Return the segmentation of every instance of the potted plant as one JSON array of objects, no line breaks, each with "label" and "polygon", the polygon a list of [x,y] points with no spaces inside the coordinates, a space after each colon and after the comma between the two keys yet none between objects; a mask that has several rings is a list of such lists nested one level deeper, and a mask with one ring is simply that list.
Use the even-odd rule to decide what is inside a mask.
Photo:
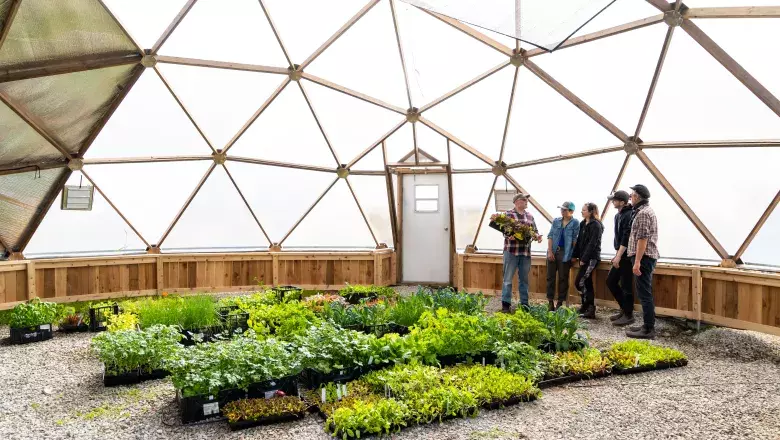
[{"label": "potted plant", "polygon": [[85,332],[89,330],[88,319],[85,320],[85,318],[81,313],[77,313],[74,307],[67,306],[69,307],[63,307],[60,314],[62,318],[59,320],[58,327],[59,331],[68,333],[73,332]]},{"label": "potted plant", "polygon": [[52,323],[56,320],[58,313],[58,304],[50,302],[43,302],[38,298],[34,298],[22,304],[15,306],[11,313],[10,322],[10,339],[13,344],[22,344],[43,341],[53,338]]},{"label": "potted plant", "polygon": [[117,303],[112,301],[103,301],[91,305],[89,309],[89,327],[90,331],[97,332],[105,331],[107,328],[109,316],[119,314],[119,307]]},{"label": "potted plant", "polygon": [[604,354],[607,359],[611,362],[616,373],[621,374],[629,374],[660,369],[680,367],[687,365],[688,361],[685,354],[677,350],[671,348],[658,346],[645,341],[627,341],[613,344]]}]

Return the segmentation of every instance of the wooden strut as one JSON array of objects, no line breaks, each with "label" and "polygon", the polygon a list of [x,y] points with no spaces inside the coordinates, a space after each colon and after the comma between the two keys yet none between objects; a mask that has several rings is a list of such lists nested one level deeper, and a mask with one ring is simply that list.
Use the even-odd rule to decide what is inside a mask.
[{"label": "wooden strut", "polygon": [[255,72],[283,75],[289,75],[289,71],[287,68],[267,66],[241,63],[207,60],[183,57],[157,55],[156,60],[160,63],[211,68]]},{"label": "wooden strut", "polygon": [[390,5],[396,39],[403,71],[406,89],[408,104],[409,108],[413,107],[410,84],[408,76],[407,67],[401,40],[397,15],[395,5],[395,0],[389,0]]},{"label": "wooden strut", "polygon": [[50,60],[6,66],[0,69],[0,83],[58,75],[119,66],[139,64],[142,58],[141,54],[124,52],[93,54],[55,60]]},{"label": "wooden strut", "polygon": [[[552,215],[540,204],[538,202],[533,196],[529,195],[528,199],[531,205],[539,211],[539,212],[548,222],[552,223],[553,219]],[[505,178],[517,191],[527,195],[529,194],[510,174],[506,173],[504,176]]]},{"label": "wooden strut", "polygon": [[217,154],[217,152],[212,143],[194,119],[191,114],[187,109],[184,104],[177,95],[158,67],[156,66],[152,68],[166,88],[197,131],[209,147],[213,153]]},{"label": "wooden strut", "polygon": [[412,122],[414,123],[411,123],[412,127],[413,144],[414,152],[414,162],[416,166],[420,165],[419,159],[420,157],[417,136],[416,123]]},{"label": "wooden strut", "polygon": [[191,203],[192,201],[198,193],[214,170],[217,164],[213,162],[202,178],[185,203],[179,211],[172,222],[167,229],[157,244],[157,248],[161,248],[163,243]]},{"label": "wooden strut", "polygon": [[262,114],[274,101],[292,80],[287,76],[272,94],[250,118],[225,146],[222,153],[227,153],[240,138]]},{"label": "wooden strut", "polygon": [[780,140],[754,140],[732,141],[723,140],[719,141],[696,141],[674,142],[642,142],[642,149],[675,149],[698,148],[752,148],[759,147],[763,148],[772,147],[780,147]]},{"label": "wooden strut", "polygon": [[405,124],[408,122],[404,119],[398,123],[386,133],[378,140],[359,154],[352,160],[346,165],[346,168],[351,168],[358,162],[386,140]]},{"label": "wooden strut", "polygon": [[392,229],[392,233],[394,248],[398,248],[397,228],[398,226],[396,214],[394,207],[395,205],[395,195],[393,190],[392,177],[389,169],[387,165],[388,160],[385,142],[382,142],[383,164],[384,162],[385,169],[386,187],[388,198],[389,211]]},{"label": "wooden strut", "polygon": [[485,206],[480,217],[478,224],[472,244],[475,248],[479,233],[482,225],[484,221],[484,218],[487,212],[488,206],[489,208],[491,198],[493,197],[493,193],[499,176],[496,175],[490,189]]},{"label": "wooden strut", "polygon": [[420,108],[420,113],[427,111],[449,99],[461,92],[480,82],[485,79],[500,71],[509,65],[511,61],[507,60],[502,63],[467,82],[446,93],[440,97]]},{"label": "wooden strut", "polygon": [[282,51],[291,69],[294,65],[283,42],[274,22],[265,5],[263,0],[258,0],[259,3],[267,20]]},{"label": "wooden strut", "polygon": [[[612,187],[612,190],[610,194],[614,193],[619,187],[621,183],[626,170],[631,158],[632,154],[626,154],[625,158],[617,176],[615,182]],[[604,209],[602,211],[602,219],[604,219],[612,203],[608,200],[605,205]]]},{"label": "wooden strut", "polygon": [[179,25],[198,0],[188,0],[182,7],[180,11],[154,44],[151,50],[151,53],[156,55],[162,46]]},{"label": "wooden strut", "polygon": [[421,116],[418,120],[422,123],[457,145],[466,151],[487,164],[491,167],[496,163],[487,156],[464,142],[432,122]]},{"label": "wooden strut", "polygon": [[504,157],[505,147],[509,129],[514,99],[518,80],[519,72],[519,66],[516,66],[510,96],[507,113],[503,135],[498,163],[502,162]]},{"label": "wooden strut", "polygon": [[314,52],[301,64],[301,70],[303,70],[307,67],[326,50],[347,31],[359,20],[373,8],[381,0],[370,0],[361,10],[352,17]]},{"label": "wooden strut", "polygon": [[132,224],[120,210],[116,206],[110,199],[100,188],[90,176],[86,172],[83,168],[81,173],[92,185],[95,189],[106,201],[111,207],[133,231],[144,243],[147,247],[151,247],[149,243]]},{"label": "wooden strut", "polygon": [[448,191],[449,197],[450,223],[450,242],[451,252],[453,256],[450,266],[450,282],[453,286],[455,283],[455,272],[460,269],[457,263],[457,248],[455,222],[454,204],[452,175],[451,160],[450,142],[447,139],[447,156],[448,160],[447,171]]},{"label": "wooden strut", "polygon": [[712,7],[690,8],[683,13],[684,18],[710,19],[717,18],[780,18],[780,6],[746,6],[744,7]]},{"label": "wooden strut", "polygon": [[758,233],[780,202],[780,190],[778,192],[772,201],[759,219],[755,226],[748,235],[732,259],[736,261],[740,259]]},{"label": "wooden strut", "polygon": [[61,168],[67,167],[68,163],[66,162],[57,162],[53,163],[49,163],[37,165],[16,166],[4,167],[0,167],[0,176],[7,175],[17,174],[30,172]]},{"label": "wooden strut", "polygon": [[11,100],[3,91],[0,91],[0,102],[2,102],[18,116],[53,147],[61,153],[66,159],[70,160],[74,158],[68,151],[59,139],[55,138],[44,126],[42,121],[39,120],[36,116],[31,114]]},{"label": "wooden strut", "polygon": [[11,1],[6,17],[3,27],[0,31],[0,49],[2,48],[3,44],[7,38],[19,8],[21,4],[22,0],[11,0]]},{"label": "wooden strut", "polygon": [[667,54],[671,43],[675,27],[676,26],[668,26],[667,32],[663,44],[662,48],[650,86],[633,138],[638,139],[649,109],[665,60]]},{"label": "wooden strut", "polygon": [[330,89],[357,99],[394,112],[399,114],[406,115],[406,110],[365,94],[361,93],[308,73],[302,72],[302,78]]},{"label": "wooden strut", "polygon": [[162,156],[140,157],[114,158],[90,159],[82,159],[83,165],[103,165],[126,164],[149,163],[179,162],[198,161],[212,161],[214,156],[208,155],[196,155],[194,156]]},{"label": "wooden strut", "polygon": [[614,153],[625,149],[623,145],[617,146],[589,150],[573,153],[565,154],[544,158],[530,160],[507,165],[507,169],[512,169],[532,166],[556,162],[580,158],[596,155]]},{"label": "wooden strut", "polygon": [[314,108],[309,97],[304,88],[302,83],[299,81],[297,83],[301,92],[314,119],[317,124],[320,131],[329,149],[332,154],[337,166],[342,165],[337,154]]},{"label": "wooden strut", "polygon": [[349,180],[349,175],[344,179],[347,185],[363,218],[370,232],[375,243],[375,246],[379,246],[379,243],[373,230],[357,197],[355,193]]},{"label": "wooden strut", "polygon": [[270,247],[273,243],[270,238],[261,224],[257,216],[240,189],[229,170],[225,163],[221,165],[234,186],[239,195],[242,199],[258,226],[268,242]]},{"label": "wooden strut", "polygon": [[293,226],[282,239],[279,243],[280,247],[291,234],[316,206],[339,180],[338,176],[320,195],[315,201]]},{"label": "wooden strut", "polygon": [[275,167],[297,169],[311,171],[332,173],[336,173],[336,168],[331,168],[316,166],[281,162],[258,159],[236,156],[227,156],[225,160],[229,161],[240,162],[259,165],[271,166]]},{"label": "wooden strut", "polygon": [[698,217],[695,213],[650,159],[642,150],[637,150],[636,155],[648,170],[674,201],[710,245],[722,259],[728,259],[729,255],[725,249],[709,230]]}]

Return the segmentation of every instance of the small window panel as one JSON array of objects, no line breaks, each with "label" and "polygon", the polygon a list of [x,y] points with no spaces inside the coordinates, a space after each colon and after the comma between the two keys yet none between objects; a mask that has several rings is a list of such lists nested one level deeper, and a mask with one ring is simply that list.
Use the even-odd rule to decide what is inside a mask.
[{"label": "small window panel", "polygon": [[94,187],[90,185],[68,186],[66,185],[63,191],[61,207],[62,210],[70,210],[91,211],[93,201]]},{"label": "small window panel", "polygon": [[438,212],[439,208],[439,185],[415,185],[415,212],[424,213],[431,213]]},{"label": "small window panel", "polygon": [[512,200],[517,191],[511,190],[501,190],[495,189],[495,199],[496,211],[499,212],[508,211],[514,208],[514,204]]}]

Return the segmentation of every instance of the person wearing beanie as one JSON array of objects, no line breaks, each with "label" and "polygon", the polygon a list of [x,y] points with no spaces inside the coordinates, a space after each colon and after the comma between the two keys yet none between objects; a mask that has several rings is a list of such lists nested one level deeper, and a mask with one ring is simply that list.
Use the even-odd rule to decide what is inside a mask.
[{"label": "person wearing beanie", "polygon": [[[502,312],[511,313],[512,289],[512,281],[516,271],[518,275],[518,281],[520,301],[520,306],[529,307],[529,287],[528,278],[531,266],[531,240],[521,242],[513,236],[505,234],[503,255]],[[533,215],[526,210],[529,196],[525,194],[517,194],[513,197],[514,209],[505,212],[507,216],[517,221],[527,224],[532,225],[534,230],[538,231]],[[537,233],[536,241],[541,242],[543,237]]]},{"label": "person wearing beanie", "polygon": [[[561,217],[554,219],[548,236],[547,263],[547,288],[548,310],[553,311],[562,306],[563,302],[567,300],[569,285],[569,277],[573,252],[580,229],[580,222],[573,217],[575,206],[574,202],[566,201],[560,207]],[[558,294],[557,305],[555,304],[556,280],[558,284],[557,289]]]},{"label": "person wearing beanie", "polygon": [[657,245],[658,239],[658,224],[656,215],[649,204],[650,192],[646,186],[640,184],[631,187],[632,191],[631,200],[634,206],[631,230],[627,252],[632,264],[632,271],[635,277],[636,290],[642,307],[643,315],[643,325],[629,328],[626,332],[626,336],[633,338],[648,339],[655,339],[655,309],[653,296],[652,279],[659,253]]},{"label": "person wearing beanie", "polygon": [[634,305],[632,264],[627,252],[631,230],[631,223],[633,207],[629,200],[630,196],[627,192],[620,190],[608,197],[617,212],[614,217],[614,234],[613,245],[617,255],[611,260],[611,266],[606,282],[608,288],[622,310],[609,318],[615,326],[622,326],[634,324]]},{"label": "person wearing beanie", "polygon": [[595,294],[592,277],[593,273],[601,258],[601,241],[603,233],[603,225],[600,220],[598,206],[594,203],[586,203],[582,209],[583,220],[580,224],[580,230],[574,250],[574,258],[580,260],[580,267],[575,282],[575,288],[580,292],[582,300],[579,313],[582,318],[596,319]]}]

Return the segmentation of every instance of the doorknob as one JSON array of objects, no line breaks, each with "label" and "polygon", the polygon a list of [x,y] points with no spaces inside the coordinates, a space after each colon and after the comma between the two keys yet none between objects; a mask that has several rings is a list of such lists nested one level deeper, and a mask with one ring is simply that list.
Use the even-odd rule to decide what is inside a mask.
[{"label": "doorknob", "polygon": [[447,231],[450,229],[447,227],[445,227],[444,230]]}]

